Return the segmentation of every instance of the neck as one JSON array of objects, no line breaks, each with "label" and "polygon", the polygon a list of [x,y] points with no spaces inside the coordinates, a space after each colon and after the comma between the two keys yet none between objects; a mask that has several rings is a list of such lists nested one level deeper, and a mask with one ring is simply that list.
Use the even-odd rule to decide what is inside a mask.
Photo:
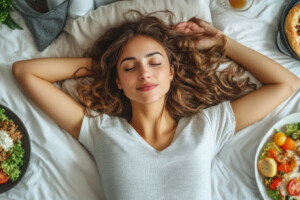
[{"label": "neck", "polygon": [[132,101],[132,117],[131,122],[130,122],[134,129],[146,140],[154,141],[159,140],[159,138],[166,136],[168,134],[175,132],[176,124],[175,120],[171,117],[169,113],[166,109],[164,105],[164,103],[142,104],[134,103]]}]

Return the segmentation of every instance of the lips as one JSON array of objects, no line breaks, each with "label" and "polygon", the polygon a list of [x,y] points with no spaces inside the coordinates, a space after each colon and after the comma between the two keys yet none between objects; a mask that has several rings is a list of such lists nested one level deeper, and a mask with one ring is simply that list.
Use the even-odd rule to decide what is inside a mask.
[{"label": "lips", "polygon": [[149,83],[145,83],[147,84],[144,84],[138,87],[137,90],[142,91],[148,91],[152,90],[157,87],[157,84]]}]

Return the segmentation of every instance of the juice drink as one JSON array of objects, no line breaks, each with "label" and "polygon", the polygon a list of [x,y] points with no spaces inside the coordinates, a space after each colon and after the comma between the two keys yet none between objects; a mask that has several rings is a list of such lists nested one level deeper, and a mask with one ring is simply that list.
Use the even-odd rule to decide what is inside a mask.
[{"label": "juice drink", "polygon": [[229,0],[229,4],[234,8],[239,9],[243,8],[245,6],[247,2],[247,0]]}]

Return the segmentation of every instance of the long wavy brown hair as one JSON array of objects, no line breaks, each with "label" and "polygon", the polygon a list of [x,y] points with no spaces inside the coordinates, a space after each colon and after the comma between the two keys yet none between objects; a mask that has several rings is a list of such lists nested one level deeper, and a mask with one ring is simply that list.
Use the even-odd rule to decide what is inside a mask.
[{"label": "long wavy brown hair", "polygon": [[[105,32],[86,53],[85,56],[92,58],[91,77],[90,81],[79,81],[78,91],[81,102],[86,106],[88,111],[93,110],[113,116],[117,116],[125,118],[130,121],[132,113],[131,103],[122,90],[118,89],[116,84],[117,72],[117,63],[123,49],[128,41],[138,35],[148,36],[160,43],[166,51],[170,62],[174,69],[174,77],[165,99],[165,107],[176,122],[183,117],[190,116],[206,108],[227,100],[232,100],[240,96],[246,91],[255,89],[256,85],[251,83],[248,77],[242,77],[245,70],[240,66],[234,63],[230,64],[225,70],[218,70],[220,64],[226,61],[225,47],[226,41],[224,36],[218,39],[223,40],[223,44],[217,44],[207,49],[199,50],[194,46],[194,40],[205,36],[216,37],[221,37],[210,33],[194,34],[188,35],[177,31],[173,28],[154,16],[149,15],[147,16],[141,16],[139,20],[126,22]],[[190,21],[197,20],[193,17]]]}]

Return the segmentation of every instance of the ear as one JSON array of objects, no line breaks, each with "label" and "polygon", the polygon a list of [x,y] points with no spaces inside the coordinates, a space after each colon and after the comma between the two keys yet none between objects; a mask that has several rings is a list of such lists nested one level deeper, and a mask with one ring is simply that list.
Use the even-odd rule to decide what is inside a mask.
[{"label": "ear", "polygon": [[121,91],[122,87],[121,83],[119,79],[119,78],[116,78],[116,82],[118,89],[120,89]]}]

